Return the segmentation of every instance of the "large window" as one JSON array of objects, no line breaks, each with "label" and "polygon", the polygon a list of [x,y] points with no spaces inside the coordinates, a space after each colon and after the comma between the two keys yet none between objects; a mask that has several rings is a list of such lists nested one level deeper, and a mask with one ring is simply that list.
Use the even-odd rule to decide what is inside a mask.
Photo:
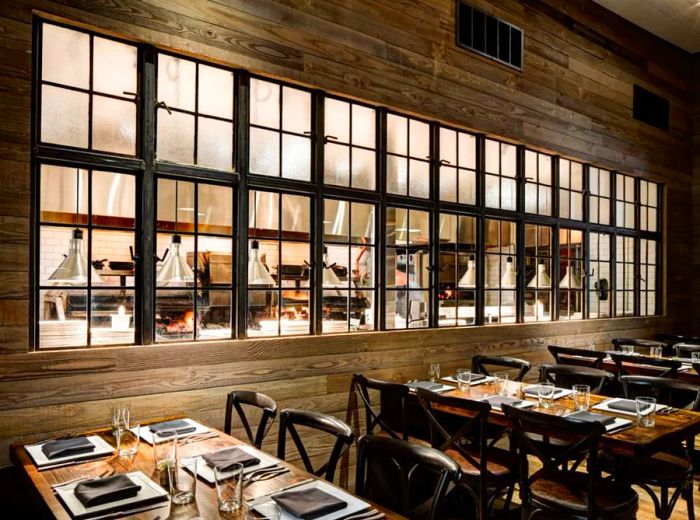
[{"label": "large window", "polygon": [[552,319],[552,227],[525,223],[525,317],[525,321],[548,321]]},{"label": "large window", "polygon": [[385,308],[385,321],[387,329],[419,328],[428,326],[430,318],[431,261],[430,256],[430,214],[426,211],[392,207],[386,209],[386,226],[385,271],[386,275]]},{"label": "large window", "polygon": [[322,326],[323,332],[339,332],[376,329],[375,311],[376,287],[375,262],[376,258],[375,215],[375,205],[327,198],[324,202],[323,230],[324,228],[322,275],[323,294],[322,307],[323,317]]},{"label": "large window", "polygon": [[517,287],[517,226],[515,222],[503,220],[485,219],[485,242],[484,246],[485,270],[484,292],[485,290],[484,324],[501,323],[515,323],[517,316],[516,291]]},{"label": "large window", "polygon": [[472,216],[444,213],[440,213],[439,234],[440,245],[438,301],[439,305],[438,326],[449,326],[474,325],[476,321],[476,297],[477,289],[480,285],[477,270],[477,218]]},{"label": "large window", "polygon": [[188,57],[50,22],[37,22],[32,143],[32,271],[31,343],[34,348],[90,347],[220,339],[474,325],[661,314],[662,185],[610,171],[389,109]]},{"label": "large window", "polygon": [[512,210],[517,210],[517,146],[489,139],[485,139],[485,207]]}]

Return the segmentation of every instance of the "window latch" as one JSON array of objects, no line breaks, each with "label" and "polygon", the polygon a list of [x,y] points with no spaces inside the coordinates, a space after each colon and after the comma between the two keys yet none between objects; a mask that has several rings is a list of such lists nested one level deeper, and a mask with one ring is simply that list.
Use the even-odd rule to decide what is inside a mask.
[{"label": "window latch", "polygon": [[159,255],[154,255],[155,258],[157,262],[160,262],[164,261],[168,254],[169,250],[169,248],[166,248],[162,257],[157,256]]},{"label": "window latch", "polygon": [[451,165],[451,162],[445,159],[440,159],[439,164],[442,165]]},{"label": "window latch", "polygon": [[165,101],[159,101],[155,103],[155,109],[162,108],[163,108],[167,111],[169,115],[172,115],[172,111],[171,110]]},{"label": "window latch", "polygon": [[331,135],[326,135],[324,139],[325,139],[325,143],[327,143],[331,140],[337,141],[338,139],[338,137]]}]

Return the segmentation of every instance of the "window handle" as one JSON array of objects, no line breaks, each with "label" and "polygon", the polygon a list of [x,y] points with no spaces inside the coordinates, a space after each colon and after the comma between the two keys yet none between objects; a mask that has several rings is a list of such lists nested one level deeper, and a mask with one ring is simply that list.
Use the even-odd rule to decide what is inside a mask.
[{"label": "window handle", "polygon": [[330,140],[338,140],[338,137],[331,135],[326,135],[325,138],[325,142],[328,142]]},{"label": "window handle", "polygon": [[136,254],[134,254],[134,251],[133,246],[130,245],[129,248],[131,258],[133,261],[137,261],[141,260],[141,256]]},{"label": "window handle", "polygon": [[159,101],[155,103],[155,107],[156,109],[160,108],[164,108],[168,113],[170,115],[172,115],[172,111],[171,110],[165,101]]},{"label": "window handle", "polygon": [[445,159],[440,159],[439,164],[442,165],[450,165],[453,164],[449,161]]},{"label": "window handle", "polygon": [[595,274],[595,268],[593,268],[590,273],[584,272],[583,275],[587,277],[593,277]]},{"label": "window handle", "polygon": [[157,262],[161,262],[165,260],[169,251],[169,248],[166,248],[162,257],[157,256],[159,255],[154,255],[155,258]]},{"label": "window handle", "polygon": [[315,262],[309,262],[306,260],[304,260],[304,264],[310,269],[313,269],[315,266]]}]

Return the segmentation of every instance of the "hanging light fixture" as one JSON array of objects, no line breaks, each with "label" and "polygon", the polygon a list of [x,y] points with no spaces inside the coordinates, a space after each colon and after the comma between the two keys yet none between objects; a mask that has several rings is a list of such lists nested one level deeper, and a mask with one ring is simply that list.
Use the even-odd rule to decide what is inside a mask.
[{"label": "hanging light fixture", "polygon": [[[262,262],[259,256],[259,244],[258,240],[251,240],[248,268],[248,284],[253,285],[274,286],[276,283],[274,279],[266,267]],[[256,190],[253,211],[253,225],[254,229],[257,229],[257,209],[259,193]]]},{"label": "hanging light fixture", "polygon": [[544,259],[539,259],[537,267],[537,272],[533,277],[528,284],[528,288],[549,288],[551,284],[550,278],[545,269]]},{"label": "hanging light fixture", "polygon": [[328,248],[324,245],[323,252],[323,287],[340,287],[344,286],[334,271],[333,267],[337,264],[329,264],[328,253]]},{"label": "hanging light fixture", "polygon": [[472,289],[476,287],[476,276],[475,255],[469,255],[467,270],[464,274],[460,279],[458,283],[458,288],[463,288]]},{"label": "hanging light fixture", "polygon": [[517,274],[514,268],[513,263],[513,256],[507,256],[505,271],[501,279],[501,287],[511,289],[515,288],[517,284]]},{"label": "hanging light fixture", "polygon": [[90,269],[90,276],[92,283],[99,283],[103,281],[93,266],[88,264],[87,258],[83,252],[83,231],[77,228],[79,222],[80,200],[80,170],[76,168],[76,212],[75,217],[76,228],[72,231],[72,235],[69,243],[69,249],[63,260],[53,273],[49,277],[49,283],[57,285],[86,285],[88,282],[88,269]]},{"label": "hanging light fixture", "polygon": [[[185,286],[194,283],[194,275],[193,271],[187,262],[186,258],[182,250],[181,236],[176,233],[171,236],[171,242],[163,257],[163,263],[156,276],[157,285],[162,286]],[[178,222],[178,181],[175,181],[175,229],[177,232]]]},{"label": "hanging light fixture", "polygon": [[581,289],[582,287],[581,281],[574,271],[573,273],[570,265],[567,265],[565,275],[562,279],[559,286],[560,288],[571,289]]}]

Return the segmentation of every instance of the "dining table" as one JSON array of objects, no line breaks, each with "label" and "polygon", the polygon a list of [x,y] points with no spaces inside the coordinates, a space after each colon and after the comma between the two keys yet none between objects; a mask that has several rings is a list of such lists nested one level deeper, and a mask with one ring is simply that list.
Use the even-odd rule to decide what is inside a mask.
[{"label": "dining table", "polygon": [[[156,468],[153,446],[141,440],[136,454],[130,457],[120,457],[115,454],[102,458],[50,469],[41,469],[36,466],[25,447],[33,443],[18,443],[11,446],[11,460],[35,492],[43,506],[43,519],[69,520],[73,518],[57,495],[55,488],[59,484],[77,479],[97,478],[109,475],[140,471],[167,490],[167,478]],[[142,520],[175,520],[180,519],[215,520],[235,518],[243,520],[245,516],[242,507],[233,515],[219,512],[215,487],[200,478],[197,483],[195,501],[185,505],[174,505],[169,500],[158,507],[132,514],[114,515],[109,518],[126,518]],[[321,477],[312,474],[298,466],[273,457],[285,471],[271,478],[258,481],[243,482],[243,502],[284,490],[292,489],[296,484],[314,481],[322,481]],[[190,458],[235,446],[245,445],[255,453],[260,452],[243,441],[214,428],[207,427],[211,434],[181,438],[177,443],[178,457]],[[97,435],[113,446],[117,445],[110,427],[83,432],[79,435]],[[371,509],[388,520],[397,520],[405,517],[365,500]],[[166,417],[141,422],[142,426],[178,419],[183,417]],[[271,454],[263,454],[270,459]]]}]

